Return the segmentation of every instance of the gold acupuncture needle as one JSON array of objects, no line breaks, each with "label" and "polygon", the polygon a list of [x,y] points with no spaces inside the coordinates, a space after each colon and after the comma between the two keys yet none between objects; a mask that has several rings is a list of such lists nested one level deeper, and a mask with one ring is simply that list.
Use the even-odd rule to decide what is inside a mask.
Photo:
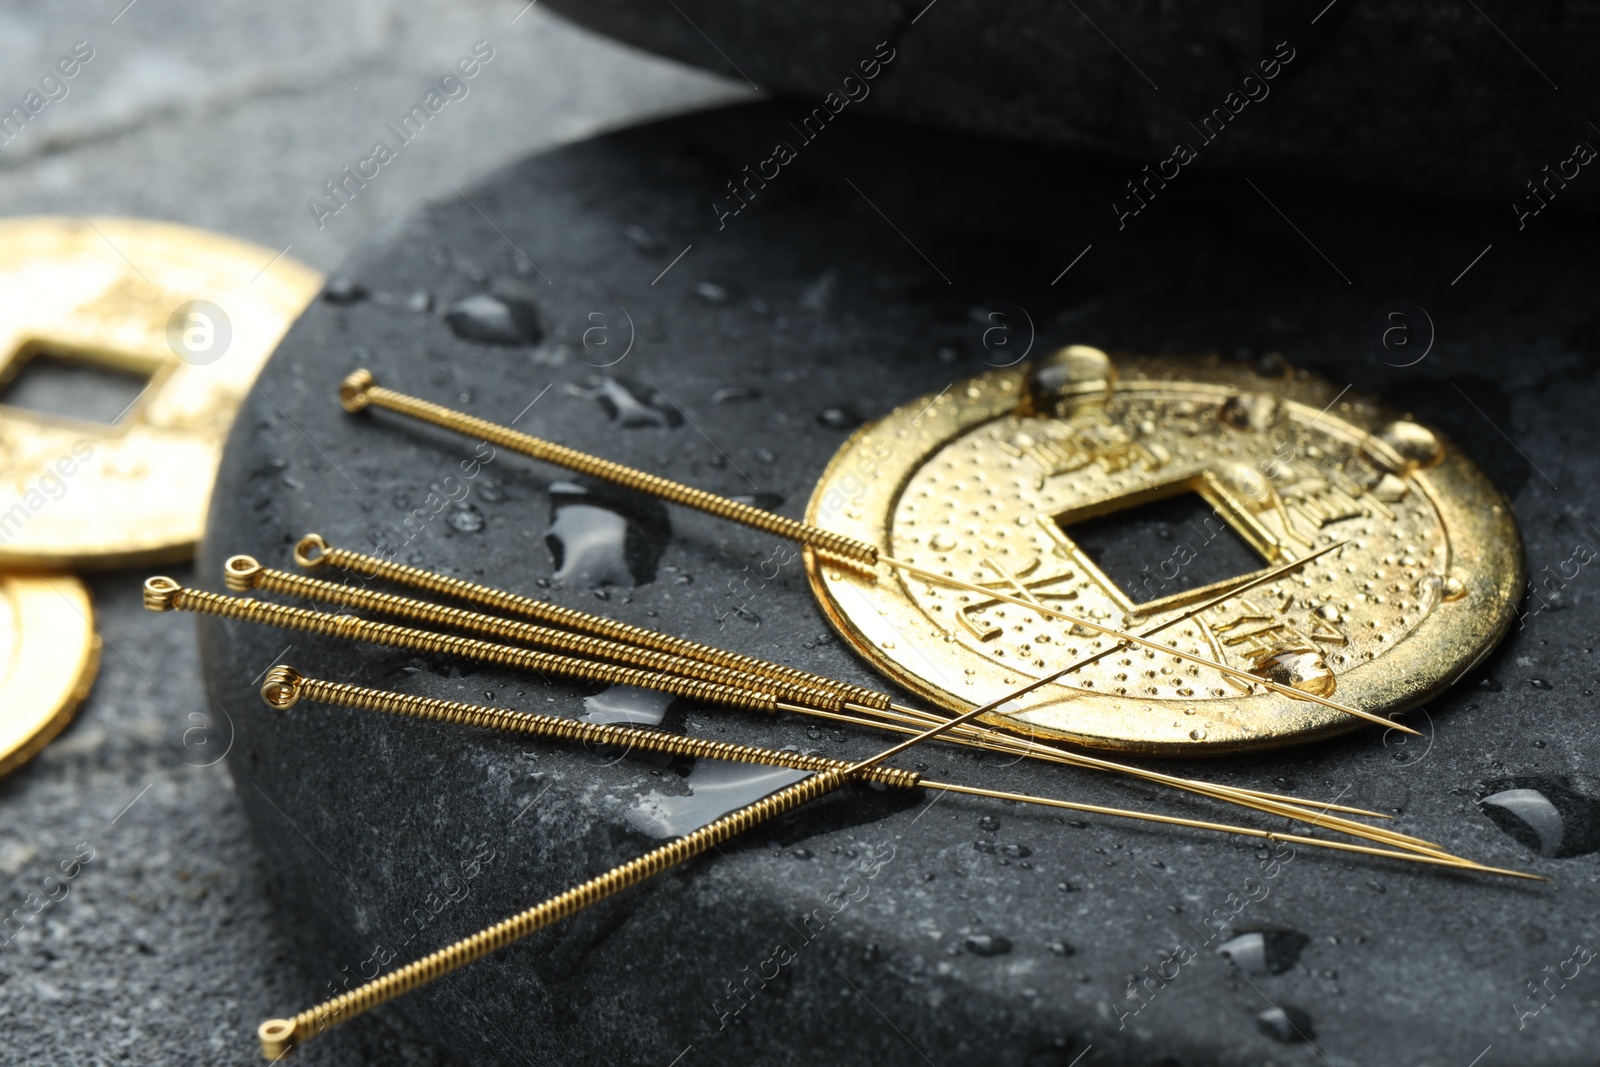
[{"label": "gold acupuncture needle", "polygon": [[684,676],[738,688],[767,691],[784,699],[835,709],[843,706],[843,699],[818,689],[777,678],[753,679],[746,673],[697,660],[603,639],[349,585],[343,585],[264,567],[251,556],[241,555],[230,557],[223,566],[227,588],[238,593],[260,590],[453,628],[492,638],[553,649],[566,654],[614,661],[645,670]]},{"label": "gold acupuncture needle", "polygon": [[[276,1060],[327,1029],[505,947],[728,840],[740,832],[830,792],[895,755],[994,709],[984,704],[888,748],[873,757],[841,769],[820,772],[768,796],[477,933],[287,1019],[268,1019],[257,1028],[261,1051],[270,1060]],[[1427,857],[1409,856],[1413,862],[1431,862]],[[1455,869],[1473,870],[1456,864],[1445,864]],[[1364,846],[1351,846],[1350,850],[1368,851]]]},{"label": "gold acupuncture needle", "polygon": [[[290,666],[279,666],[270,670],[261,691],[264,702],[283,711],[302,701],[375,711],[430,721],[479,727],[561,741],[609,745],[669,755],[749,762],[815,772],[846,769],[848,762],[820,756],[686,736],[653,729],[597,723],[418,696],[305,677]],[[902,789],[921,787],[1079,810],[1091,810],[1083,805],[1027,794],[1008,793],[926,780],[917,772],[878,765],[862,772],[863,779]],[[1283,838],[1268,831],[1099,806],[1098,813],[1220,830],[1258,837]],[[1379,855],[1392,854],[1309,837],[1300,839],[1311,845]],[[1437,857],[1440,864],[1503,872],[1441,851]]]},{"label": "gold acupuncture needle", "polygon": [[[257,1029],[262,1054],[275,1061],[336,1023],[357,1015],[508,945],[722,843],[746,829],[836,789],[851,778],[922,741],[930,739],[994,709],[985,704],[844,769],[819,772],[516,915],[288,1019],[269,1019]],[[150,578],[145,583],[145,604],[151,610],[183,609],[187,600],[191,607],[229,599],[185,590],[170,578]],[[245,605],[266,606],[254,601],[242,601]]]},{"label": "gold acupuncture needle", "polygon": [[366,620],[353,615],[317,611],[185,588],[171,578],[156,575],[144,583],[144,605],[150,611],[179,610],[426,653],[453,655],[483,663],[516,668],[573,680],[638,686],[717,704],[771,712],[778,710],[773,694],[674,675]]},{"label": "gold acupuncture needle", "polygon": [[797,541],[823,553],[858,564],[885,563],[893,567],[1035,610],[1110,636],[1185,659],[1298,700],[1316,703],[1374,723],[1420,737],[1420,732],[1401,723],[1301,690],[1280,684],[1231,666],[1051,609],[1033,606],[1025,600],[939,574],[893,558],[861,541],[751,507],[699,489],[528,435],[421,399],[378,386],[369,371],[357,369],[340,384],[339,398],[346,410],[355,413],[372,406],[404,414],[439,427],[474,436],[566,468]]},{"label": "gold acupuncture needle", "polygon": [[[805,714],[838,709],[839,703],[828,704],[825,694],[775,683],[770,694],[737,672],[628,645],[622,645],[380,592],[318,580],[262,567],[252,556],[233,556],[224,566],[227,586],[238,593],[262,589],[307,599],[372,610],[417,621],[448,625],[500,638],[555,646],[564,652],[620,659],[634,668],[658,673],[652,677],[677,674],[748,692],[763,699],[771,696],[783,701],[801,700],[805,704],[782,703],[777,706]],[[1352,832],[1345,822],[1285,804],[1243,797],[1231,787],[1204,783],[1186,783],[1180,779],[1074,755],[1059,755],[1056,762],[1134,775],[1264,811]],[[1373,840],[1384,839],[1409,847],[1415,842],[1374,832],[1359,834]],[[562,668],[546,663],[552,673]]]},{"label": "gold acupuncture needle", "polygon": [[1175,656],[1261,686],[1294,699],[1317,703],[1376,724],[1417,736],[1422,736],[1419,731],[1403,724],[1313,693],[1277,683],[1246,671],[1127,632],[1037,604],[1026,599],[945,575],[880,553],[879,562],[921,577],[1027,608],[1121,641]]},{"label": "gold acupuncture needle", "polygon": [[[1055,750],[1058,757],[1051,762],[1135,777],[1265,813],[1276,815],[1365,839],[1394,845],[1414,852],[1446,855],[1437,843],[1332,815],[1304,800],[1292,798],[1282,801],[1262,798],[1236,788],[1194,779],[1186,779],[1065,750]],[[915,733],[934,723],[914,720],[897,724],[867,720],[842,714],[794,708],[779,701],[778,710],[800,711],[817,717],[904,733]],[[946,740],[989,748],[957,735]]]},{"label": "gold acupuncture needle", "polygon": [[582,681],[595,681],[651,688],[685,698],[773,713],[780,707],[774,694],[674,675],[565,656],[361,619],[352,615],[339,615],[184,588],[170,578],[154,577],[145,582],[145,606],[153,611],[180,610],[259,623],[420,652],[457,655],[481,662],[530,670]]},{"label": "gold acupuncture needle", "polygon": [[570,470],[750,526],[810,546],[825,553],[869,565],[876,561],[877,549],[863,542],[661,477],[579,451],[377,385],[370,372],[363,369],[346,376],[339,389],[340,402],[347,412],[357,413],[370,406],[403,414],[427,423],[483,440]]},{"label": "gold acupuncture needle", "polygon": [[[564,652],[606,657],[643,669],[679,674],[730,686],[761,691],[759,686],[733,671],[624,644],[617,644],[385,593],[303,577],[263,567],[250,556],[234,556],[224,565],[228,588],[240,592],[262,589],[317,601],[370,610],[422,622],[447,625],[498,638],[556,647]],[[1105,761],[1096,761],[1043,748],[1036,753],[991,737],[992,731],[963,727],[962,734],[983,747],[999,747],[1003,751],[1022,751],[1066,764],[1130,774],[1227,800],[1251,792],[1208,783],[1194,783]],[[770,678],[772,694],[782,701],[799,702],[781,705],[806,715],[820,710],[839,711],[840,702],[814,688],[796,688]],[[1251,808],[1303,818],[1279,807],[1250,802]],[[1308,802],[1295,798],[1270,798],[1267,802],[1281,801],[1306,807]],[[1329,824],[1325,815],[1316,814],[1312,822]],[[938,720],[923,721],[924,727]]]},{"label": "gold acupuncture needle", "polygon": [[[330,546],[319,534],[308,534],[295,546],[294,557],[301,566],[314,571],[330,565],[432,593],[450,596],[500,611],[727,667],[748,670],[763,678],[790,680],[818,690],[848,695],[847,708],[874,716],[885,715],[884,708],[893,708],[901,721],[910,714],[926,725],[936,721],[929,713],[891,703],[886,696],[832,679],[599,616],[346,549]],[[1014,753],[1021,747],[1028,755],[1063,763],[1060,749],[975,726],[962,730],[967,745]],[[1144,636],[1205,610],[1233,594],[1274,579],[1344,544],[1340,542],[1246,580],[1144,632]],[[1244,794],[1310,807],[1386,819],[1390,816],[1362,809],[1229,786]],[[1113,646],[1080,660],[1044,681],[1050,681],[1120,647]],[[862,723],[859,719],[834,715],[838,721]]]},{"label": "gold acupuncture needle", "polygon": [[294,559],[302,567],[313,572],[329,565],[355,572],[359,576],[380,579],[427,592],[452,597],[518,617],[734,669],[748,671],[760,677],[780,679],[826,691],[876,710],[889,706],[889,697],[871,690],[672,635],[392,561],[346,549],[329,546],[320,535],[313,533],[301,539],[294,549]]}]

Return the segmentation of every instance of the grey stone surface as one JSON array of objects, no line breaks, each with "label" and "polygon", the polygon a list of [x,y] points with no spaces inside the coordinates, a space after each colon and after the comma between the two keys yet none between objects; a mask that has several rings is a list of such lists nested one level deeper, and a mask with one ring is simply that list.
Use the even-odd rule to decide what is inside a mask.
[{"label": "grey stone surface", "polygon": [[[1569,563],[1580,540],[1594,546],[1596,351],[1591,224],[1532,227],[1520,244],[1495,238],[1498,210],[1437,207],[1307,184],[1264,183],[1270,203],[1237,178],[1194,175],[1118,232],[1092,199],[1124,166],[840,119],[720,226],[712,205],[786,133],[792,106],[777,103],[629,130],[525,160],[467,191],[436,202],[347,265],[346,276],[374,293],[430,292],[438,306],[509,282],[533,294],[546,334],[538,347],[482,346],[396,301],[314,305],[275,356],[230,443],[199,580],[216,589],[222,558],[243,551],[277,564],[305,531],[416,562],[864,682],[871,673],[831,638],[795,566],[767,585],[750,579],[776,548],[773,539],[677,509],[654,581],[631,589],[551,585],[549,485],[564,474],[502,453],[477,474],[462,505],[426,520],[430,488],[448,493],[474,443],[376,414],[352,418],[333,402],[339,377],[365,364],[385,383],[717,491],[778,493],[792,515],[847,432],[821,413],[846,403],[868,418],[1018,353],[1062,343],[1228,353],[1274,375],[1292,362],[1408,407],[1461,442],[1515,502],[1534,576],[1566,574],[1485,667],[1415,717],[1429,738],[1404,748],[1374,730],[1305,750],[1175,768],[1397,810],[1401,827],[1488,861],[1544,870],[1551,885],[1504,884],[1300,851],[1289,863],[1225,839],[1040,814],[997,803],[855,792],[833,797],[350,1026],[364,1033],[399,1024],[479,1063],[1409,1063],[1585,1063],[1600,1040],[1593,975],[1551,979],[1543,1002],[1526,985],[1573,972],[1576,945],[1592,945],[1597,855],[1543,859],[1501,832],[1473,803],[1482,785],[1512,775],[1563,775],[1578,793],[1600,795],[1592,726],[1599,602],[1592,568]],[[649,846],[626,816],[637,800],[678,791],[683,768],[318,707],[271,714],[254,700],[253,679],[279,657],[311,673],[433,695],[577,715],[586,690],[447,661],[209,622],[201,631],[211,703],[231,710],[239,737],[228,760],[266,856],[267,879],[320,983],[387,948],[403,959],[518,910]],[[929,748],[929,774],[1114,804],[1157,803],[1153,793],[1114,782]],[[668,714],[670,728],[859,757],[876,739],[689,705]],[[1220,911],[1233,932],[1259,925],[1305,934],[1296,960],[1235,972],[1202,923]],[[881,846],[893,847],[868,890],[809,940],[795,926]],[[613,422],[593,375],[630,380],[639,411],[670,405],[685,418]],[[756,974],[783,940],[799,955],[723,1028],[730,985]],[[1396,299],[1411,301],[1409,349],[1376,345]],[[1135,986],[1186,941],[1198,954],[1155,992]],[[1009,348],[981,342],[994,308],[1010,314]],[[306,1062],[337,1062],[334,1052],[308,1047]]]},{"label": "grey stone surface", "polygon": [[[126,214],[170,219],[250,238],[326,270],[380,234],[421,200],[538,146],[583,136],[598,128],[739,95],[720,80],[644,57],[512,2],[212,5],[117,3],[0,4],[0,99],[9,110],[76,41],[89,40],[96,55],[19,135],[0,147],[0,210],[7,214]],[[208,705],[200,689],[192,625],[148,616],[139,605],[142,571],[105,573],[92,583],[106,645],[99,683],[74,724],[32,764],[0,781],[0,904],[8,915],[85,841],[96,851],[63,898],[0,948],[0,1064],[259,1064],[252,1032],[261,1018],[309,1001],[319,983],[302,971],[263,888],[268,873],[219,754],[229,743],[228,707]],[[364,155],[380,131],[479,39],[492,41],[497,56],[412,146],[320,232],[304,204],[339,167]],[[330,1037],[328,1062],[432,1063],[441,1058],[379,1028]]]},{"label": "grey stone surface", "polygon": [[[816,107],[831,93],[871,94],[857,109],[967,132],[1105,150],[1153,167],[1183,141],[1197,149],[1199,169],[1266,170],[1401,189],[1431,197],[1473,196],[1494,199],[1505,214],[1547,164],[1554,170],[1580,140],[1600,146],[1585,110],[1596,89],[1596,69],[1590,58],[1600,26],[1589,5],[1568,1],[1532,6],[1306,0],[1195,4],[1083,4],[1050,0],[843,0],[824,5],[732,4],[708,0],[551,0],[562,14],[633,44],[717,71]],[[1591,208],[1600,201],[1600,182],[1580,177],[1550,185],[1551,198]],[[899,54],[876,86],[845,82],[887,40]],[[1197,129],[1216,108],[1237,114],[1214,139]],[[1276,56],[1294,58],[1267,83],[1243,81]],[[1084,192],[1104,201],[1124,195],[1119,181]]]}]

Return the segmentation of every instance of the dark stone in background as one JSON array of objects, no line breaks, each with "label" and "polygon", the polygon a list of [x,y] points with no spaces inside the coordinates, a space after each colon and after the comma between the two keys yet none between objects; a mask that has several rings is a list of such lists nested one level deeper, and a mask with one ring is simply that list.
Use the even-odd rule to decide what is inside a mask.
[{"label": "dark stone in background", "polygon": [[[1263,171],[1353,182],[1441,198],[1492,198],[1510,222],[1512,202],[1529,196],[1525,184],[1569,158],[1579,140],[1600,146],[1588,109],[1599,87],[1592,55],[1600,18],[1593,6],[1568,0],[1534,5],[1490,5],[1342,0],[1262,0],[1239,4],[1082,4],[1049,0],[844,0],[802,6],[698,0],[551,0],[562,15],[634,45],[818,105],[887,40],[898,54],[862,105],[875,113],[964,132],[1106,151],[1154,165],[1185,141],[1198,150],[1201,168]],[[1295,57],[1266,87],[1248,86],[1259,102],[1231,105],[1240,112],[1212,142],[1196,126],[1287,40]],[[1573,167],[1550,187],[1552,198],[1593,206],[1600,202],[1600,182]],[[1122,195],[1120,178],[1102,196]]]},{"label": "dark stone in background", "polygon": [[[755,577],[775,540],[676,508],[654,582],[596,590],[551,586],[549,485],[569,476],[504,452],[480,470],[464,500],[406,534],[402,523],[474,453],[474,443],[382,415],[344,415],[333,396],[342,375],[364,364],[384,383],[716,491],[781,493],[784,514],[799,515],[817,474],[848,432],[817,416],[845,404],[869,418],[984,368],[1062,343],[1226,353],[1276,375],[1290,362],[1407,406],[1460,441],[1514,500],[1535,579],[1551,576],[1594,531],[1593,225],[1569,219],[1502,243],[1498,209],[1451,209],[1308,184],[1272,184],[1272,207],[1238,178],[1189,174],[1119,233],[1096,201],[1124,165],[840,119],[720,231],[708,206],[787,129],[791,104],[731,109],[634,129],[534,157],[423,211],[344,271],[373,294],[428,291],[439,309],[510,278],[535,295],[546,335],[536,348],[476,345],[402,302],[315,303],[282,344],[236,427],[223,466],[198,580],[215,589],[224,557],[246,551],[280,567],[303,532],[474,578],[866,683],[872,673],[831,637],[795,564],[769,585]],[[1302,850],[1287,864],[1245,842],[956,798],[933,801],[861,790],[828,799],[350,1026],[399,1025],[476,1063],[1052,1063],[1098,1063],[1472,1063],[1579,1063],[1600,1041],[1593,977],[1573,978],[1540,1008],[1527,989],[1594,940],[1596,855],[1546,860],[1509,838],[1475,806],[1487,783],[1516,775],[1559,777],[1583,796],[1600,795],[1592,712],[1599,603],[1588,566],[1544,596],[1487,665],[1413,718],[1430,738],[1405,746],[1373,729],[1310,750],[1172,766],[1177,771],[1394,809],[1401,828],[1486,861],[1547,871],[1552,885],[1490,881]],[[269,714],[253,690],[268,664],[412,692],[577,715],[584,690],[444,661],[207,621],[200,633],[212,703],[231,710],[239,735],[228,761],[315,984],[336,982],[388,945],[401,962],[502,918],[650,846],[624,816],[638,797],[683,789],[674,766],[318,707]],[[1218,810],[1115,781],[929,747],[918,756],[931,777],[1215,816]],[[679,703],[666,724],[698,734],[861,757],[882,739]],[[730,995],[880,843],[896,850],[871,884],[722,1030]],[[1215,950],[1236,928],[1299,931],[1311,940],[1283,974],[1239,975]],[[642,404],[661,394],[685,421],[621,428],[595,396],[594,374],[630,381]],[[1428,355],[1373,342],[1396,299],[1426,309],[1407,326]],[[1185,941],[1198,952],[1164,988],[1137,986]],[[980,343],[994,308],[1006,309],[1012,333]],[[1214,913],[1231,929],[1206,941]],[[313,1043],[305,1062],[334,1062]]]}]

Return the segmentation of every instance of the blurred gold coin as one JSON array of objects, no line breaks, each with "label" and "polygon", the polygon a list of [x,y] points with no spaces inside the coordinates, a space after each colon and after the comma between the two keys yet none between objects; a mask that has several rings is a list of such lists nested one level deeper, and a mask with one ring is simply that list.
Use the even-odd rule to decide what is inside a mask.
[{"label": "blurred gold coin", "polygon": [[82,582],[68,576],[12,575],[0,577],[0,775],[7,774],[31,758],[65,727],[93,684],[100,653],[100,640],[94,629],[89,594]]},{"label": "blurred gold coin", "polygon": [[0,401],[0,565],[49,568],[118,566],[187,558],[203,532],[208,500],[227,430],[268,355],[323,282],[319,273],[270,249],[188,227],[133,219],[36,217],[0,221],[0,387],[19,387],[29,374],[51,367],[87,366],[134,379],[144,390],[110,422],[89,421],[86,404],[70,402],[60,414],[28,410]]}]

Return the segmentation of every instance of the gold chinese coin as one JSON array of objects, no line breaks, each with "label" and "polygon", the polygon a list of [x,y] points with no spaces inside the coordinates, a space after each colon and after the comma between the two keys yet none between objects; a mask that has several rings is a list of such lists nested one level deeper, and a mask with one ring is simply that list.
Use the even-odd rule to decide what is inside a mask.
[{"label": "gold chinese coin", "polygon": [[88,421],[75,411],[50,415],[0,402],[0,564],[45,568],[124,565],[188,557],[202,534],[207,503],[228,428],[263,364],[287,328],[322,285],[319,273],[271,250],[223,236],[171,224],[127,219],[38,217],[0,221],[0,385],[9,385],[39,359],[85,364],[148,383],[114,423]]},{"label": "gold chinese coin", "polygon": [[92,608],[86,587],[72,576],[14,575],[0,576],[0,775],[5,775],[31,758],[65,727],[93,685],[101,645],[92,622]]},{"label": "gold chinese coin", "polygon": [[[965,710],[1094,653],[1115,650],[989,717],[993,723],[1024,734],[1157,755],[1210,754],[1305,742],[1364,725],[1349,714],[1252,683],[1252,676],[1380,715],[1412,708],[1439,693],[1479,661],[1506,632],[1524,583],[1521,542],[1508,501],[1448,439],[1400,413],[1300,371],[1264,377],[1235,362],[1107,354],[1075,345],[1033,365],[994,371],[909,403],[857,432],[831,461],[808,504],[808,521],[873,544],[931,576],[880,566],[873,575],[808,556],[809,579],[831,623],[862,656],[913,691],[951,710]],[[1190,518],[1131,563],[1115,523],[1186,500]],[[976,585],[1102,626],[1139,634],[1175,619],[1151,639],[1172,652],[1126,644],[1086,627],[972,589]],[[1222,543],[1238,545],[1237,572],[1204,576],[1207,566],[1228,558]]]}]

